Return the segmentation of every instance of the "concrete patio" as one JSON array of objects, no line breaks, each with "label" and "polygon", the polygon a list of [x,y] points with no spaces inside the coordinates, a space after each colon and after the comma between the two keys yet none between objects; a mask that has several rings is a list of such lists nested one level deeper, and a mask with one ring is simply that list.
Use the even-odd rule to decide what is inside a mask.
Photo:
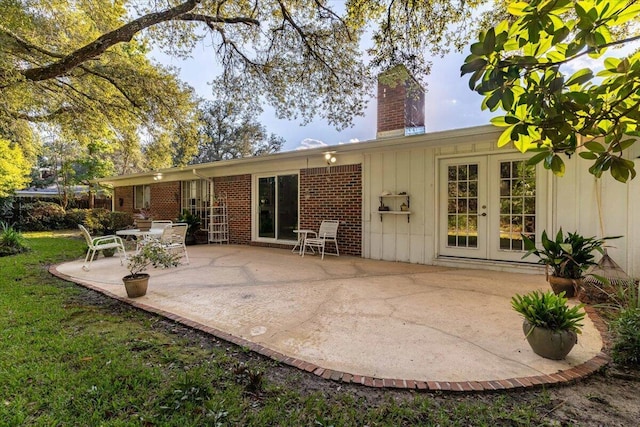
[{"label": "concrete patio", "polygon": [[148,270],[152,277],[147,295],[133,300],[127,298],[121,278],[128,273],[117,258],[98,258],[87,272],[82,270],[82,259],[50,268],[53,274],[244,346],[278,360],[330,379],[376,386],[426,389],[471,390],[516,388],[575,380],[602,367],[609,360],[601,351],[603,343],[599,330],[601,323],[590,311],[578,342],[565,361],[554,361],[541,358],[532,352],[523,335],[521,317],[511,309],[510,298],[516,293],[549,289],[543,276],[478,270],[469,270],[341,257],[299,256],[287,250],[244,246],[201,245],[188,247],[191,264],[164,270]]}]

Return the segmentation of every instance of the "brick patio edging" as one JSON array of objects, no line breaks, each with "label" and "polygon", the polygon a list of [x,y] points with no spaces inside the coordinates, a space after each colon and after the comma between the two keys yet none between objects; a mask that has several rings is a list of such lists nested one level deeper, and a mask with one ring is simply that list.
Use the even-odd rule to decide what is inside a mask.
[{"label": "brick patio edging", "polygon": [[288,356],[260,345],[183,317],[113,293],[62,273],[57,270],[57,264],[49,267],[49,273],[64,280],[75,283],[87,288],[145,311],[156,314],[191,328],[211,335],[217,338],[240,346],[277,361],[314,374],[328,380],[339,382],[357,384],[377,388],[391,388],[424,391],[473,392],[509,390],[542,387],[574,382],[597,372],[606,366],[612,360],[603,350],[609,346],[606,324],[593,308],[585,305],[585,311],[600,334],[603,341],[603,348],[598,355],[587,361],[571,368],[550,374],[491,381],[464,381],[454,382],[380,378],[350,374],[345,372],[330,370],[302,360]]}]

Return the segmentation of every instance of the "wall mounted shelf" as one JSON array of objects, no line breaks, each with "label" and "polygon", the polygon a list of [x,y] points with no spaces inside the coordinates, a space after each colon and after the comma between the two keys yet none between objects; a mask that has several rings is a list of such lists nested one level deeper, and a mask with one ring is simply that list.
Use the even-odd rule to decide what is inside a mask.
[{"label": "wall mounted shelf", "polygon": [[[390,209],[388,210],[378,210],[378,214],[380,215],[381,222],[384,215],[407,215],[407,222],[410,222],[410,216],[412,212],[410,210],[410,196],[406,194],[398,194],[396,195],[383,195],[379,196],[380,204],[380,208],[387,207]],[[402,204],[398,207],[398,201],[402,201]],[[385,205],[385,199],[389,205],[390,206]],[[404,205],[406,210],[403,210],[402,205]]]}]

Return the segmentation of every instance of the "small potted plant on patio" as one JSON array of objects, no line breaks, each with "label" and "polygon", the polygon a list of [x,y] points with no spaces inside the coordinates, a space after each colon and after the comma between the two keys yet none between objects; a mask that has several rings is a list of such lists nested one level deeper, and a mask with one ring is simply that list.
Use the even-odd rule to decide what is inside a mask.
[{"label": "small potted plant on patio", "polygon": [[151,228],[152,222],[152,217],[148,207],[145,209],[140,209],[138,213],[134,215],[135,220],[135,224],[138,229],[142,231],[147,231]]},{"label": "small potted plant on patio", "polygon": [[[530,238],[523,234],[524,247],[527,251],[522,259],[534,254],[539,258],[538,263],[545,265],[548,282],[556,294],[563,292],[569,297],[573,297],[580,284],[583,274],[588,267],[595,264],[593,251],[604,253],[603,247],[604,241],[616,237],[606,237],[598,240],[594,237],[586,238],[576,233],[569,233],[565,236],[561,227],[554,239],[550,239],[545,231],[542,232],[541,240],[542,248],[538,249]],[[548,274],[551,269],[551,275]]]},{"label": "small potted plant on patio", "polygon": [[516,294],[511,301],[513,309],[524,317],[523,330],[529,344],[534,352],[543,357],[556,360],[564,359],[577,342],[577,335],[581,333],[582,321],[585,315],[582,304],[569,307],[563,292],[558,295],[550,291],[545,293],[536,290],[523,296]]},{"label": "small potted plant on patio", "polygon": [[145,295],[148,287],[149,274],[144,272],[149,266],[167,268],[179,265],[179,255],[170,252],[160,245],[154,244],[148,244],[143,246],[138,252],[128,258],[128,269],[130,274],[122,278],[128,297],[133,298],[139,297]]}]

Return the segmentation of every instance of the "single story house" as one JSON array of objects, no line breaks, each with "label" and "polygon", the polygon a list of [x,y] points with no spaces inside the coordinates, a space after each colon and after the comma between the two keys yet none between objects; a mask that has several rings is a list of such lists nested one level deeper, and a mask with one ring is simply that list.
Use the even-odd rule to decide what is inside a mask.
[{"label": "single story house", "polygon": [[[577,231],[586,236],[618,235],[624,236],[610,242],[609,255],[632,277],[640,275],[640,177],[623,185],[607,175],[597,181],[588,171],[589,163],[575,156],[567,161],[567,174],[558,178],[541,166],[526,166],[528,157],[514,149],[496,148],[501,130],[491,125],[424,134],[424,93],[415,94],[415,81],[391,87],[380,83],[378,89],[378,137],[372,141],[273,154],[268,156],[230,160],[106,178],[98,182],[114,186],[113,209],[132,212],[147,208],[157,218],[175,219],[183,209],[202,216],[202,228],[211,229],[218,223],[213,208],[218,198],[225,201],[229,243],[291,247],[296,241],[295,228],[317,230],[322,219],[340,220],[338,235],[340,253],[374,259],[447,266],[540,272],[533,256],[523,260],[522,233],[539,239],[543,230],[554,233],[561,227],[566,231]],[[629,154],[638,165],[640,148],[638,143]]]}]

